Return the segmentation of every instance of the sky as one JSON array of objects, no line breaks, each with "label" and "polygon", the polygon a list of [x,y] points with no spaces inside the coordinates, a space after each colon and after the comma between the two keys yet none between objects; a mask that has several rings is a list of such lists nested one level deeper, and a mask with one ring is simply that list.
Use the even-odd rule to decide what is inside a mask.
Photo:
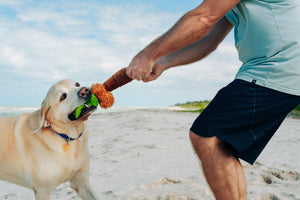
[{"label": "sky", "polygon": [[[90,87],[94,83],[102,83],[121,68],[128,66],[133,57],[153,40],[161,35],[174,25],[181,16],[201,3],[201,1],[159,0],[112,0],[108,1],[100,0],[4,0],[0,0],[0,106],[39,106],[45,97],[50,86],[65,78],[77,81],[82,85]],[[217,91],[233,80],[240,65],[234,45],[233,33],[230,33],[217,50],[206,58],[193,64],[173,68],[166,71],[155,81],[146,83],[134,81],[114,91],[115,106],[154,107],[163,107],[190,101],[211,100]]]}]

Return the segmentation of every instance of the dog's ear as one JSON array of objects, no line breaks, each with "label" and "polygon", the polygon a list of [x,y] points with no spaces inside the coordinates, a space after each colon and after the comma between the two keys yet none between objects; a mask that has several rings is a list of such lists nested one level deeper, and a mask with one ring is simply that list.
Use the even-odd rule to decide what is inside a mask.
[{"label": "dog's ear", "polygon": [[42,102],[41,107],[40,115],[39,119],[40,121],[38,127],[33,130],[33,132],[37,132],[39,129],[44,128],[50,127],[51,123],[50,122],[47,118],[47,115],[49,111],[51,108],[47,100],[46,99]]}]

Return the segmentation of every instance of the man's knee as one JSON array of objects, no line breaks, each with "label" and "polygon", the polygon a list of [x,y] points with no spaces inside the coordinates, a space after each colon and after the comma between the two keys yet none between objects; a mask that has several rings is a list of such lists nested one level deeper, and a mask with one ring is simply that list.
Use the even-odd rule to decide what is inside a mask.
[{"label": "man's knee", "polygon": [[215,152],[222,152],[225,154],[230,155],[232,154],[231,150],[232,149],[228,147],[228,145],[223,142],[215,136],[211,137],[203,137],[196,134],[191,131],[190,132],[190,139],[193,147],[199,158],[206,156],[212,156],[209,154],[213,154]]},{"label": "man's knee", "polygon": [[190,139],[193,147],[195,151],[201,160],[201,157],[210,152],[215,148],[216,142],[217,137],[203,137],[196,134],[191,131],[190,132]]}]

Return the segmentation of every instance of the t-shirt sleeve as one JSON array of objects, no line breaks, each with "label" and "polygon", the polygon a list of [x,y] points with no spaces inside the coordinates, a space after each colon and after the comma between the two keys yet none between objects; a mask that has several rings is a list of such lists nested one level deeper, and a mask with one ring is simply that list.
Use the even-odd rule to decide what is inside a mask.
[{"label": "t-shirt sleeve", "polygon": [[237,15],[236,14],[233,10],[233,9],[229,11],[225,16],[230,23],[234,25],[236,25],[238,21]]}]

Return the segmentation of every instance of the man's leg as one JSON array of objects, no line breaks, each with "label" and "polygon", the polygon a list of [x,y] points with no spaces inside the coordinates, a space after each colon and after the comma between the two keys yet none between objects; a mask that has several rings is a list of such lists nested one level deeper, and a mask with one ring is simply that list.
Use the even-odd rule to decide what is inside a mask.
[{"label": "man's leg", "polygon": [[225,144],[216,137],[211,137],[207,138],[203,137],[197,135],[190,131],[190,136],[191,142],[194,148],[196,153],[201,161],[202,166],[204,174],[209,185],[217,200],[246,200],[246,183],[244,174],[242,166],[238,159],[233,156],[230,152],[229,148],[227,148]]}]

